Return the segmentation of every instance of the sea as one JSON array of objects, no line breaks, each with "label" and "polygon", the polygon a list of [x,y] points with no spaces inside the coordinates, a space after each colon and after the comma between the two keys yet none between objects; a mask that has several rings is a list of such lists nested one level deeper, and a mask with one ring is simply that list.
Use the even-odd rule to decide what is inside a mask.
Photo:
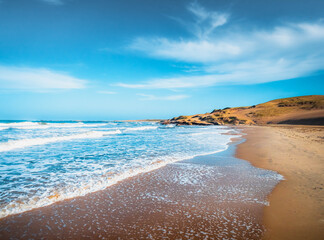
[{"label": "sea", "polygon": [[0,121],[0,218],[52,204],[56,202],[84,195],[104,189],[130,177],[157,169],[169,164],[192,158],[196,156],[212,154],[226,150],[233,136],[225,133],[233,133],[234,129],[223,126],[186,126],[162,125],[157,122],[98,121]]}]

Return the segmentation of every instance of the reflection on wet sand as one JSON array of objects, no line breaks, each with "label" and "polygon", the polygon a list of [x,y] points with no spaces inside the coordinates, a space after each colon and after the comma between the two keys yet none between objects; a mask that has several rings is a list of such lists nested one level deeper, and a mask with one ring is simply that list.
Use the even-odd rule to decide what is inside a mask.
[{"label": "reflection on wet sand", "polygon": [[168,165],[163,168],[136,176],[119,183],[105,190],[70,200],[65,201],[43,208],[5,218],[0,222],[1,230],[1,239],[18,238],[22,239],[33,238],[80,239],[84,238],[99,239],[137,239],[141,238],[150,239],[166,237],[170,238],[197,239],[212,238],[259,239],[265,231],[261,223],[263,207],[267,204],[266,196],[278,182],[281,176],[273,172],[252,167],[249,163],[232,157],[235,145],[231,145],[227,151],[217,154],[198,157],[185,161]]}]

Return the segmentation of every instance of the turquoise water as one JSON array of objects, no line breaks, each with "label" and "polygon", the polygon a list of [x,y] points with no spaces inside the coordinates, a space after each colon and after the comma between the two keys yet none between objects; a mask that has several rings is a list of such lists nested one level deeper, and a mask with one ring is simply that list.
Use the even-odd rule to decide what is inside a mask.
[{"label": "turquoise water", "polygon": [[83,195],[103,189],[129,177],[164,166],[169,163],[191,158],[195,156],[217,152],[225,150],[232,136],[220,134],[230,131],[228,127],[212,126],[204,127],[176,126],[172,125],[164,126],[158,123],[146,122],[82,122],[78,121],[54,122],[1,121],[0,126],[0,218],[50,204],[62,200]]}]

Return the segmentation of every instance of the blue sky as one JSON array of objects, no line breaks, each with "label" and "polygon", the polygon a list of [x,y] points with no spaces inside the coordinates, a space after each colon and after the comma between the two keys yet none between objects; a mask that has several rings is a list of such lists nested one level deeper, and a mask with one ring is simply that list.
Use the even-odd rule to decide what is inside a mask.
[{"label": "blue sky", "polygon": [[217,108],[251,105],[277,98],[324,93],[324,1],[276,0],[263,1],[253,0],[193,1],[181,0],[177,1],[165,0],[161,1],[127,0],[111,1],[97,0],[0,0],[0,119],[18,119],[67,120],[71,119],[90,120],[142,119],[147,118],[169,118],[174,116],[207,112]]}]

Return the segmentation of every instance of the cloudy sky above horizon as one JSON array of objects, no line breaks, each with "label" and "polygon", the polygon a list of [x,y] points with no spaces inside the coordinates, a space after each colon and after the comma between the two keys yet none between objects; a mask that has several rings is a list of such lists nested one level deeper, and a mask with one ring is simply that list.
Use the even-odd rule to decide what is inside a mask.
[{"label": "cloudy sky above horizon", "polygon": [[179,115],[209,112],[216,108],[251,105],[278,98],[314,94],[324,94],[324,2],[313,0],[260,1],[256,0],[225,0],[175,1],[123,0],[117,1],[91,0],[0,0],[0,119],[59,119],[104,120],[158,118],[167,118]]}]

